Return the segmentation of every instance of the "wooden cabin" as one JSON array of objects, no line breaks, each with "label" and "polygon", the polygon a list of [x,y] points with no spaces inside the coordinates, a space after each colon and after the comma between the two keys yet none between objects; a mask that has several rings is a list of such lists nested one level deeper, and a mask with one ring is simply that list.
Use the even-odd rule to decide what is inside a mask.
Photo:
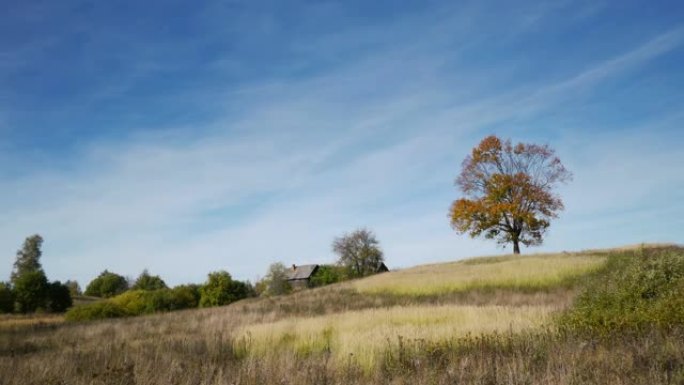
[{"label": "wooden cabin", "polygon": [[309,283],[311,278],[319,268],[319,265],[315,264],[297,266],[294,263],[288,273],[288,277],[287,281],[289,282],[293,289],[301,289],[309,287]]}]

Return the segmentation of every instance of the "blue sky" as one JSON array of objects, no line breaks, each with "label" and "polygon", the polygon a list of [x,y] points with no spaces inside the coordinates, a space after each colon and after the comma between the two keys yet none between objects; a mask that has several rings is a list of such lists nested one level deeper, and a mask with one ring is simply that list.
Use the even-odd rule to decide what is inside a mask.
[{"label": "blue sky", "polygon": [[682,242],[684,223],[684,5],[675,1],[566,1],[544,2],[359,1],[329,2],[271,1],[143,2],[5,1],[0,19],[0,256],[0,278],[9,276],[16,252],[26,236],[37,232],[45,237],[43,264],[50,279],[77,279],[83,286],[105,268],[133,277],[146,268],[172,284],[203,281],[209,271],[224,269],[241,279],[256,279],[274,260],[289,263],[333,262],[330,245],[334,237],[364,225],[377,233],[390,268],[506,252],[493,243],[455,234],[448,224],[447,209],[460,194],[453,183],[464,157],[486,134],[551,145],[576,178],[559,190],[567,208],[553,224],[543,246],[522,252],[573,250],[649,242]]}]

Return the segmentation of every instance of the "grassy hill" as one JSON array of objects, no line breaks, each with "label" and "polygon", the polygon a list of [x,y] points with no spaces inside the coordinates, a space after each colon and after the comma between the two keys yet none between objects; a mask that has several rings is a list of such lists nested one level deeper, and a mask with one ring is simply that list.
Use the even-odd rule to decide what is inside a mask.
[{"label": "grassy hill", "polygon": [[675,247],[657,246],[571,253],[477,258],[452,263],[425,265],[280,297],[244,300],[225,307],[78,324],[4,325],[0,319],[0,377],[8,384],[266,384],[334,384],[377,383],[386,384],[509,383],[542,384],[583,383],[683,383],[684,373],[684,333],[681,328],[684,287],[684,250]]}]

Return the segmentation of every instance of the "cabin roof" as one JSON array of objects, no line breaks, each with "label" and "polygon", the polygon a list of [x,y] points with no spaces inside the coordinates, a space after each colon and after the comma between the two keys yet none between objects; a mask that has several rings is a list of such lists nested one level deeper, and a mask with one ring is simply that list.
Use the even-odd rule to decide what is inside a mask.
[{"label": "cabin roof", "polygon": [[304,265],[298,266],[294,265],[289,271],[288,280],[298,280],[309,279],[318,267],[318,264],[313,264],[309,265]]}]

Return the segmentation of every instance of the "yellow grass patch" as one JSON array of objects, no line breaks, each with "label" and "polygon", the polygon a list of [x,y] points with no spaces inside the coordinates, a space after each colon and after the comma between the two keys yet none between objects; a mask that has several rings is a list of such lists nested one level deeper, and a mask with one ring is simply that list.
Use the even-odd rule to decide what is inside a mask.
[{"label": "yellow grass patch", "polygon": [[354,360],[366,368],[372,368],[381,354],[389,348],[395,348],[400,338],[404,341],[420,340],[430,342],[444,341],[469,334],[476,335],[509,331],[516,332],[541,326],[548,320],[550,314],[555,308],[548,306],[526,306],[520,307],[498,306],[472,306],[444,305],[442,306],[416,306],[370,309],[316,317],[301,318],[297,317],[284,319],[276,322],[253,325],[241,328],[236,335],[239,345],[246,348],[248,354],[256,355],[281,354],[285,351],[301,355],[314,353],[329,352],[335,360]]},{"label": "yellow grass patch", "polygon": [[30,315],[4,315],[0,316],[0,330],[5,329],[10,329],[45,325],[63,323],[65,318],[61,315],[47,314],[32,314]]},{"label": "yellow grass patch", "polygon": [[355,289],[365,293],[376,293],[385,292],[406,295],[425,295],[485,288],[521,288],[538,289],[561,284],[563,280],[587,273],[599,268],[606,261],[605,257],[586,255],[564,255],[558,254],[546,256],[500,257],[474,259],[445,264],[425,265],[400,271],[382,274],[354,282]]}]

